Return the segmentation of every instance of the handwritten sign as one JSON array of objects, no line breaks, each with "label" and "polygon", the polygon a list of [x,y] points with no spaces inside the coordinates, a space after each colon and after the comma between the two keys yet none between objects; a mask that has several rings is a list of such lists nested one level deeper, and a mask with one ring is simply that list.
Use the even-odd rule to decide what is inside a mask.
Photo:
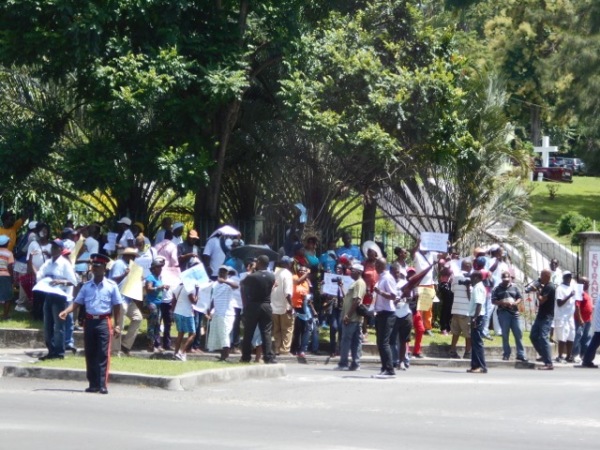
[{"label": "handwritten sign", "polygon": [[134,300],[141,301],[143,300],[143,278],[144,268],[132,261],[130,261],[128,274],[120,284],[120,288],[121,294]]},{"label": "handwritten sign", "polygon": [[338,285],[337,281],[333,281],[341,276],[343,285],[344,292],[347,292],[350,286],[354,281],[350,276],[343,276],[335,274],[329,273],[324,273],[324,281],[322,287],[322,293],[328,295],[337,296],[338,290]]},{"label": "handwritten sign", "polygon": [[420,249],[424,251],[434,251],[443,253],[447,252],[448,246],[448,233],[422,232],[420,236]]},{"label": "handwritten sign", "polygon": [[201,263],[195,265],[181,273],[180,277],[186,291],[192,293],[197,285],[201,290],[205,287],[210,283],[210,279],[207,274],[203,264]]}]

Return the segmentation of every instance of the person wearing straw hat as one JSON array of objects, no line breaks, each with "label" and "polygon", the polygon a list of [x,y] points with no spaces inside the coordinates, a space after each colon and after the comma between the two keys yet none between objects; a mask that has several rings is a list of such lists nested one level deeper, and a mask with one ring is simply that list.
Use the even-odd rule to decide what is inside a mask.
[{"label": "person wearing straw hat", "polygon": [[[111,338],[120,336],[121,331],[120,327],[122,298],[117,285],[114,281],[105,278],[106,266],[110,260],[107,256],[95,253],[90,256],[93,279],[84,284],[73,302],[59,314],[60,319],[64,320],[68,314],[81,305],[86,305],[86,318],[84,330],[84,345],[86,364],[86,376],[90,385],[85,391],[89,393],[108,394],[107,386],[109,375]],[[114,328],[110,319],[114,315]]]},{"label": "person wearing straw hat", "polygon": [[[112,352],[116,353],[120,351],[126,355],[129,355],[134,342],[143,319],[140,309],[141,301],[137,301],[122,294],[123,302],[123,309],[119,325],[121,329],[123,328],[124,318],[128,317],[130,321],[127,333],[125,336],[120,335],[113,340]],[[121,258],[116,260],[112,266],[109,273],[109,278],[119,285],[119,290],[122,290],[124,281],[129,274],[129,267],[131,262],[134,261],[138,254],[137,249],[133,248],[126,248],[121,255]],[[139,278],[140,286],[143,280]]]}]

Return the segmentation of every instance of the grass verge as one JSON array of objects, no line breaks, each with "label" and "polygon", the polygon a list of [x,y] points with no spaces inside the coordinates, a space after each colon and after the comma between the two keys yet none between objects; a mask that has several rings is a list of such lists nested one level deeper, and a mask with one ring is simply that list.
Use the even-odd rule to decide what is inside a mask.
[{"label": "grass verge", "polygon": [[589,177],[575,176],[572,183],[559,184],[559,189],[554,199],[550,200],[547,188],[548,183],[542,183],[536,182],[532,183],[534,188],[530,196],[531,210],[531,222],[539,228],[563,244],[570,244],[570,236],[557,236],[556,224],[560,216],[568,212],[577,212],[600,223],[600,210],[597,206],[600,202],[600,177]]},{"label": "grass verge", "polygon": [[[192,372],[214,369],[222,369],[242,366],[241,364],[225,363],[202,361],[191,361],[184,362],[178,361],[135,358],[118,358],[111,358],[110,368],[111,372],[121,372],[134,373],[157,376],[177,376]],[[53,368],[74,369],[85,369],[85,358],[77,356],[66,356],[64,360],[58,360],[42,361],[35,363],[36,366]]]}]

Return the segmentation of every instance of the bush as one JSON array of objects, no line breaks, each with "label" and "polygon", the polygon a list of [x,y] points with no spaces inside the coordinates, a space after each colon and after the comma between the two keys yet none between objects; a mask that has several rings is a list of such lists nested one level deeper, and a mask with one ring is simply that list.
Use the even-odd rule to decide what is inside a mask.
[{"label": "bush", "polygon": [[585,222],[586,220],[590,222],[590,228],[591,226],[591,219],[587,218],[576,212],[569,212],[562,215],[559,219],[557,223],[557,232],[558,236],[564,236],[572,233],[579,225],[581,223]]},{"label": "bush", "polygon": [[593,222],[591,218],[587,217],[583,217],[583,220],[579,222],[573,230],[573,233],[571,239],[571,243],[574,245],[578,245],[581,243],[579,238],[577,235],[578,233],[591,230],[593,226]]}]

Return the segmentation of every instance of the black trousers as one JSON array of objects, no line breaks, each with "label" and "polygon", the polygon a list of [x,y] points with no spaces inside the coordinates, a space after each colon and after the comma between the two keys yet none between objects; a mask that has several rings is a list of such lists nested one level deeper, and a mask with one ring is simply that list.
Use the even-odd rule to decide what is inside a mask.
[{"label": "black trousers", "polygon": [[90,388],[97,389],[106,388],[108,380],[112,329],[110,322],[110,316],[102,319],[94,319],[86,318],[84,329],[84,338],[86,365],[86,373]]},{"label": "black trousers", "polygon": [[396,321],[396,317],[393,311],[379,311],[375,317],[376,339],[378,351],[380,355],[381,363],[381,370],[384,371],[394,372],[391,348],[390,343],[390,337]]},{"label": "black trousers", "polygon": [[260,331],[262,342],[263,356],[264,362],[269,362],[274,361],[275,357],[272,347],[272,331],[273,327],[272,316],[272,308],[270,303],[249,303],[245,306],[244,315],[244,335],[242,345],[242,355],[241,360],[244,362],[250,362],[252,349],[252,339],[257,325]]},{"label": "black trousers", "polygon": [[441,302],[440,325],[440,331],[444,331],[450,332],[451,330],[450,324],[452,315],[451,313],[453,304],[454,296],[449,283],[439,283],[437,292],[439,298]]}]

